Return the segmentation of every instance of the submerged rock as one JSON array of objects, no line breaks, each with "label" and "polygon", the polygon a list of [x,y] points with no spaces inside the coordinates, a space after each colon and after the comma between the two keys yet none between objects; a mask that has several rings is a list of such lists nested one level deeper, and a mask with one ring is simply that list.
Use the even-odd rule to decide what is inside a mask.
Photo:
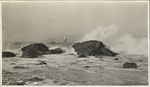
[{"label": "submerged rock", "polygon": [[111,51],[112,50],[107,49],[103,43],[104,42],[93,40],[89,40],[91,41],[87,41],[80,43],[75,43],[73,46],[74,50],[78,53],[76,54],[80,55],[93,56],[98,55],[113,56],[115,56],[117,54]]},{"label": "submerged rock", "polygon": [[85,68],[90,68],[90,66],[85,66]]},{"label": "submerged rock", "polygon": [[49,50],[49,52],[47,53],[52,54],[60,54],[64,52],[61,48],[57,48]]},{"label": "submerged rock", "polygon": [[139,62],[143,62],[143,60],[139,60]]},{"label": "submerged rock", "polygon": [[87,57],[85,55],[79,55],[78,58],[80,58]]},{"label": "submerged rock", "polygon": [[76,55],[72,53],[71,53],[68,55]]},{"label": "submerged rock", "polygon": [[15,57],[17,56],[13,53],[8,51],[3,51],[2,53],[2,57]]},{"label": "submerged rock", "polygon": [[49,50],[47,46],[41,43],[33,43],[35,44],[31,44],[22,48],[21,50],[23,51],[22,57],[25,58],[36,58],[41,55],[46,54],[46,52],[50,51]]},{"label": "submerged rock", "polygon": [[55,83],[59,83],[61,81],[58,79],[54,79],[53,83],[54,82]]},{"label": "submerged rock", "polygon": [[38,65],[46,65],[48,64],[44,61],[39,62],[41,63],[35,64]]},{"label": "submerged rock", "polygon": [[13,69],[25,69],[29,67],[19,66],[14,66]]},{"label": "submerged rock", "polygon": [[25,85],[25,81],[19,81],[15,83],[12,84],[15,85]]},{"label": "submerged rock", "polygon": [[115,58],[114,60],[119,60],[119,58]]},{"label": "submerged rock", "polygon": [[123,68],[137,68],[137,67],[136,63],[134,63],[126,62],[123,66]]}]

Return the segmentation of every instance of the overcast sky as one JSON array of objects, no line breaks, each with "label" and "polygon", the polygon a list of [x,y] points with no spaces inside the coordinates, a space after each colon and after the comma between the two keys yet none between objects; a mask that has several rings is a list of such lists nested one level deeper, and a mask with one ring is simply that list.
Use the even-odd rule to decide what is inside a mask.
[{"label": "overcast sky", "polygon": [[8,41],[38,41],[55,40],[55,41],[64,39],[63,38],[63,36],[66,36],[71,41],[76,39],[87,33],[93,29],[96,29],[98,25],[99,26],[108,26],[115,25],[119,27],[121,29],[129,33],[135,37],[143,37],[147,36],[147,3],[145,2],[7,2],[3,2],[2,7],[2,24],[3,36],[3,40]]}]

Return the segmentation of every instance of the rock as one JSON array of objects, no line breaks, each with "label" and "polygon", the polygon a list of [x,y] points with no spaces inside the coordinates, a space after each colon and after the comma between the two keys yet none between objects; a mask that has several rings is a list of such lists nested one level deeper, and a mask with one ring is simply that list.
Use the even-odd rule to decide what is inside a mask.
[{"label": "rock", "polygon": [[35,44],[31,44],[22,48],[21,50],[23,51],[22,57],[25,58],[37,58],[38,56],[46,54],[49,50],[47,46],[41,43],[33,43]]},{"label": "rock", "polygon": [[27,69],[29,67],[19,66],[14,66],[13,69]]},{"label": "rock", "polygon": [[116,53],[115,53],[110,50],[106,48],[102,48],[102,54],[106,56],[112,56],[112,57],[116,56]]},{"label": "rock", "polygon": [[134,63],[126,62],[123,66],[123,68],[137,68],[137,67],[136,63]]},{"label": "rock", "polygon": [[54,79],[53,83],[54,82],[55,83],[59,83],[61,81],[58,79]]},{"label": "rock", "polygon": [[114,60],[119,60],[119,58],[115,58]]},{"label": "rock", "polygon": [[17,56],[13,53],[8,51],[3,51],[2,53],[2,57],[15,57]]},{"label": "rock", "polygon": [[142,62],[144,60],[139,60],[139,62]]},{"label": "rock", "polygon": [[51,44],[55,44],[57,42],[51,42]]},{"label": "rock", "polygon": [[85,68],[90,68],[90,66],[85,66]]},{"label": "rock", "polygon": [[71,53],[68,55],[76,55],[72,53]]},{"label": "rock", "polygon": [[31,44],[22,48],[21,50],[24,52],[30,49],[34,51],[40,51],[38,52],[42,51],[40,52],[45,52],[49,51],[49,48],[45,45],[41,43],[33,43],[35,44]]},{"label": "rock", "polygon": [[57,48],[49,50],[49,52],[47,53],[52,54],[60,54],[64,52],[61,48]]},{"label": "rock", "polygon": [[28,50],[22,53],[22,55],[23,58],[38,58],[36,57],[40,56],[42,55],[38,52],[32,50]]},{"label": "rock", "polygon": [[92,56],[101,55],[110,56],[114,56],[117,54],[106,48],[106,47],[101,41],[91,40],[90,41],[86,41],[81,43],[76,43],[72,46],[79,56],[80,55]]},{"label": "rock", "polygon": [[46,65],[48,64],[44,61],[39,62],[41,63],[35,64],[38,65]]},{"label": "rock", "polygon": [[104,44],[100,41],[90,40],[91,41],[87,41],[80,43],[75,43],[73,46],[74,50],[76,51],[78,55],[87,55],[92,56],[98,54],[102,53],[101,52],[101,49],[104,48]]},{"label": "rock", "polygon": [[84,55],[79,55],[78,58],[87,57]]}]

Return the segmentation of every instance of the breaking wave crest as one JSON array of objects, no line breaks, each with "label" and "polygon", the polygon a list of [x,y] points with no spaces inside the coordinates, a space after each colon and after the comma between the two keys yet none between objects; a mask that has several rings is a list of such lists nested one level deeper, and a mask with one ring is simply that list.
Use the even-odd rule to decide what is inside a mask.
[{"label": "breaking wave crest", "polygon": [[112,50],[116,52],[123,53],[135,54],[139,54],[148,55],[148,38],[146,37],[140,38],[136,38],[132,36],[132,35],[128,33],[123,31],[117,27],[113,25],[109,27],[104,27],[98,26],[97,29],[93,30],[89,33],[82,37],[80,41],[93,40],[97,40],[101,41],[105,44]]}]

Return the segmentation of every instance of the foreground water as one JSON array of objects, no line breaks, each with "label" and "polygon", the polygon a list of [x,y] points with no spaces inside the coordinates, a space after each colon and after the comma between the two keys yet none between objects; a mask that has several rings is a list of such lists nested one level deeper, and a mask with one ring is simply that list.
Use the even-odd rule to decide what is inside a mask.
[{"label": "foreground water", "polygon": [[[38,58],[22,58],[20,57],[21,53],[20,48],[25,45],[30,44],[28,43],[20,43],[16,44],[15,42],[15,45],[10,44],[4,47],[6,48],[7,47],[12,51],[19,55],[16,56],[18,57],[12,58],[3,58],[2,61],[2,71],[3,69],[2,77],[3,85],[148,85],[148,57],[144,56],[145,55],[131,54],[121,54],[115,57],[97,56],[98,57],[90,56],[91,57],[78,58],[76,54],[72,51],[71,47],[72,43],[66,44],[47,43],[46,45],[51,49],[52,48],[59,47],[63,48],[66,52],[62,54],[44,55]],[[122,68],[122,65],[126,62],[134,62],[138,65],[138,69],[126,69]],[[46,64],[38,64],[42,61],[45,61]],[[31,79],[36,77],[36,79],[32,80]],[[115,60],[115,58],[117,58],[120,60]],[[2,49],[5,50],[7,49]]]}]

